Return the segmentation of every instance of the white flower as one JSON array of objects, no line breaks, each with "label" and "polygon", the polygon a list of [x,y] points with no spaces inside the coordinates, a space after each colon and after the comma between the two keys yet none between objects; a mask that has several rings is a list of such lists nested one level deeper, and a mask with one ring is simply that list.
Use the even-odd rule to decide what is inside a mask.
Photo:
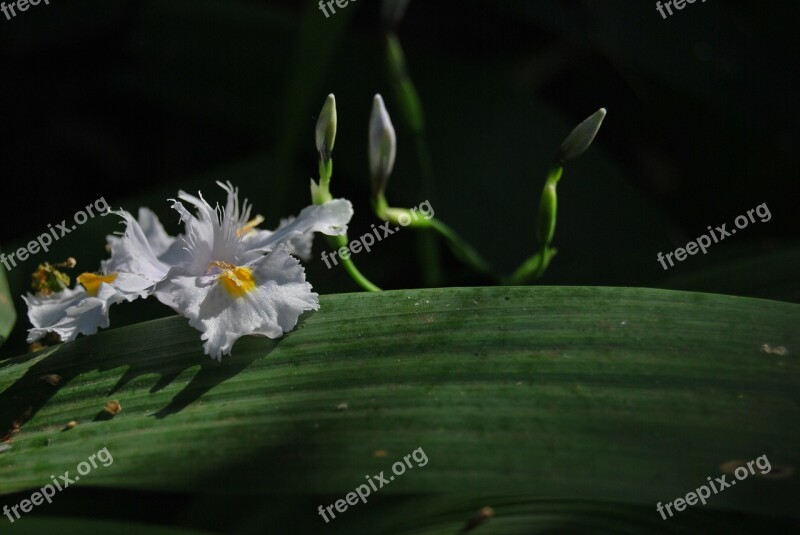
[{"label": "white flower", "polygon": [[[154,213],[145,208],[140,209],[138,220],[126,211],[115,212],[125,221],[126,229],[122,236],[108,236],[112,256],[101,263],[101,274],[85,273],[77,277],[78,287],[47,295],[28,295],[23,297],[28,307],[28,315],[33,327],[29,331],[28,342],[36,341],[48,332],[56,332],[63,341],[71,341],[80,334],[89,335],[109,325],[108,313],[110,305],[152,295],[188,318],[191,325],[201,331],[206,353],[217,359],[230,352],[234,342],[244,335],[261,335],[275,338],[292,329],[304,311],[318,308],[317,296],[305,280],[304,270],[290,253],[305,258],[310,256],[313,233],[319,232],[331,235],[343,234],[353,213],[351,203],[342,199],[334,199],[322,205],[306,207],[296,218],[284,219],[276,231],[255,229],[264,218],[249,220],[250,208],[246,201],[240,208],[236,189],[229,183],[220,185],[227,193],[226,207],[211,207],[204,199],[182,192],[173,204],[185,225],[185,234],[176,238],[168,235]],[[192,216],[181,200],[197,208],[197,216]]]},{"label": "white flower", "polygon": [[175,239],[167,234],[153,212],[145,208],[140,208],[138,222],[127,211],[114,212],[126,222],[126,230],[122,236],[111,236],[107,237],[112,253],[111,258],[101,263],[101,274],[85,273],[77,277],[78,285],[74,288],[47,295],[28,295],[23,297],[28,307],[28,316],[33,326],[29,331],[28,342],[32,342],[45,336],[49,332],[55,332],[64,341],[74,340],[78,334],[89,335],[109,326],[109,307],[113,304],[151,296],[157,283],[164,279],[170,266],[156,257],[174,251]]},{"label": "white flower", "polygon": [[28,316],[33,328],[29,329],[27,341],[31,343],[43,337],[49,332],[55,332],[64,341],[73,341],[79,334],[88,335],[95,334],[99,328],[106,328],[109,324],[108,313],[110,305],[125,301],[131,301],[141,296],[149,283],[144,279],[135,275],[124,273],[105,275],[98,275],[90,273],[84,273],[78,277],[79,285],[74,288],[43,296],[29,294],[23,298],[28,308]]},{"label": "white flower", "polygon": [[[168,295],[174,307],[189,320],[190,325],[201,331],[205,353],[218,360],[229,353],[235,341],[244,335],[259,335],[276,338],[293,329],[302,312],[318,308],[318,297],[305,280],[304,268],[289,254],[288,245],[293,242],[304,252],[307,241],[314,231],[333,235],[345,232],[347,223],[352,216],[352,206],[346,200],[334,200],[323,205],[306,207],[298,216],[273,232],[253,229],[254,223],[248,223],[250,208],[246,201],[240,207],[237,190],[229,184],[220,184],[228,195],[225,208],[212,207],[201,196],[196,197],[181,191],[173,206],[185,224],[185,234],[178,239],[183,243],[186,257],[179,265],[170,269],[165,280],[156,286],[157,296]],[[190,204],[197,210],[197,217],[188,211],[183,202]]]},{"label": "white flower", "polygon": [[305,281],[305,273],[298,260],[292,257],[283,246],[264,256],[241,266],[221,261],[213,263],[205,274],[198,274],[183,268],[174,268],[166,280],[159,285],[159,291],[172,293],[176,307],[189,321],[190,325],[202,332],[205,353],[220,361],[222,355],[229,354],[235,341],[244,335],[258,335],[277,338],[294,328],[299,317],[304,311],[318,309],[317,293],[311,292],[311,285]]}]

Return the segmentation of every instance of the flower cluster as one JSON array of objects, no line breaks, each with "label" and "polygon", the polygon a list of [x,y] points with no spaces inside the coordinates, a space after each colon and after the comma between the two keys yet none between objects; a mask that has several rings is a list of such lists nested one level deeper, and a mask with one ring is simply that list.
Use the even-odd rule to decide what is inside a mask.
[{"label": "flower cluster", "polygon": [[257,228],[263,217],[250,218],[250,204],[239,204],[238,191],[230,184],[218,183],[227,193],[227,205],[212,207],[202,196],[179,192],[177,199],[171,201],[184,226],[184,233],[176,237],[168,235],[154,213],[141,207],[137,218],[124,211],[113,212],[122,218],[126,228],[122,236],[108,236],[111,258],[102,262],[100,273],[84,273],[77,277],[78,285],[55,292],[47,291],[24,296],[33,328],[29,330],[28,342],[33,342],[53,331],[64,341],[71,341],[80,334],[89,335],[109,325],[109,307],[114,304],[152,296],[187,318],[190,324],[201,332],[205,353],[218,360],[230,353],[235,340],[246,335],[259,335],[276,338],[293,329],[302,312],[318,309],[318,296],[305,279],[305,271],[297,258],[309,259],[314,232],[336,237],[345,233],[353,212],[352,204],[344,199],[333,199],[304,208],[297,217],[284,219],[274,232]]},{"label": "flower cluster", "polygon": [[[277,338],[294,328],[302,312],[318,308],[318,295],[313,293],[297,258],[309,260],[314,233],[326,234],[329,245],[339,250],[348,246],[347,226],[354,212],[351,203],[344,199],[335,199],[331,193],[334,148],[338,121],[335,96],[328,95],[316,123],[315,140],[319,158],[319,182],[310,180],[311,204],[296,217],[284,219],[275,231],[258,229],[263,217],[250,218],[250,205],[239,203],[238,192],[230,183],[219,185],[228,193],[225,207],[212,206],[201,197],[181,192],[172,203],[186,229],[177,238],[168,235],[153,212],[141,207],[137,218],[124,211],[113,212],[122,218],[127,228],[121,236],[108,236],[111,258],[103,262],[99,273],[82,273],[75,288],[69,289],[69,279],[55,268],[75,261],[53,266],[43,263],[33,277],[35,293],[24,296],[32,325],[27,341],[34,342],[53,332],[66,342],[108,326],[110,305],[152,296],[184,316],[201,332],[206,354],[217,360],[230,353],[235,340],[248,334]],[[436,232],[446,241],[457,258],[484,276],[495,276],[490,264],[449,226],[434,216],[419,219],[412,209],[390,206],[386,197],[387,184],[393,170],[397,153],[397,135],[380,94],[374,96],[368,132],[368,149],[373,211],[383,221]],[[565,139],[548,174],[540,202],[538,232],[539,250],[501,283],[521,284],[544,273],[557,251],[553,246],[557,208],[556,186],[563,173],[563,165],[588,150],[598,132],[607,111],[602,108],[577,126]],[[412,90],[402,92],[406,122],[418,134],[422,129],[421,109]],[[358,270],[351,256],[340,255],[342,268],[366,291],[381,290]],[[389,41],[397,75],[403,79],[402,53],[397,42]],[[437,264],[434,246],[428,265]]]}]

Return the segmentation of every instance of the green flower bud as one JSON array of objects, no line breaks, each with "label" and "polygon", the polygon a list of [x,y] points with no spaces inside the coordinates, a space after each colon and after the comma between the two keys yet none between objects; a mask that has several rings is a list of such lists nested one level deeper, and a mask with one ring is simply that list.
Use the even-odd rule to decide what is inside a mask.
[{"label": "green flower bud", "polygon": [[556,226],[557,204],[556,183],[548,180],[543,190],[540,202],[537,236],[541,244],[548,245],[552,242],[554,235]]},{"label": "green flower bud", "polygon": [[393,125],[380,94],[376,94],[373,102],[373,106],[370,120],[368,140],[370,169],[373,194],[377,196],[383,193],[394,166],[396,154],[396,134]]},{"label": "green flower bud", "polygon": [[576,158],[582,154],[589,148],[598,132],[606,114],[605,108],[601,108],[596,112],[578,125],[567,137],[562,144],[560,148],[556,159],[558,163],[563,163]]},{"label": "green flower bud", "polygon": [[329,160],[334,146],[337,128],[337,118],[336,103],[334,95],[330,94],[327,98],[319,116],[316,126],[316,147],[320,155],[322,160]]}]

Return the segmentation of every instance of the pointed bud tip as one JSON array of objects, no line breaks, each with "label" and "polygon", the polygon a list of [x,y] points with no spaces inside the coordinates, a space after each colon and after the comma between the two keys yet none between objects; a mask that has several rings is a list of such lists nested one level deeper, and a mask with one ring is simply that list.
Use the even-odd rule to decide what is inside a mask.
[{"label": "pointed bud tip", "polygon": [[336,100],[334,94],[329,94],[326,99],[317,121],[315,135],[316,147],[320,155],[323,160],[328,160],[334,147],[337,127],[337,119]]},{"label": "pointed bud tip", "polygon": [[374,193],[383,192],[387,181],[392,172],[396,155],[396,133],[381,94],[376,94],[373,100],[373,106],[370,119],[368,140],[370,168]]},{"label": "pointed bud tip", "polygon": [[557,158],[558,163],[563,163],[575,159],[586,151],[591,145],[602,124],[607,112],[605,108],[600,109],[583,121],[569,134],[560,147]]}]

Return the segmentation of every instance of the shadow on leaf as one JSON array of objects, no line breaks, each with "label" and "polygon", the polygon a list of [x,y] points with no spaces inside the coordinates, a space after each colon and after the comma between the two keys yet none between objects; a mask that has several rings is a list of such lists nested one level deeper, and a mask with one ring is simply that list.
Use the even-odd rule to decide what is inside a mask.
[{"label": "shadow on leaf", "polygon": [[[200,367],[186,386],[164,407],[151,415],[161,419],[178,413],[216,386],[243,371],[257,358],[270,353],[278,346],[280,340],[261,339],[251,342],[258,345],[258,350],[237,351],[220,363],[212,360],[203,354],[197,331],[188,326],[183,318],[175,317],[142,323],[125,328],[80,338],[73,342],[52,347],[35,354],[23,355],[2,363],[5,368],[29,365],[25,374],[0,393],[0,441],[10,440],[59,390],[85,374],[95,371],[104,372],[127,366],[107,395],[113,395],[141,377],[157,375],[158,379],[150,389],[151,394],[160,391],[193,367]],[[253,348],[250,343],[240,340],[237,345]],[[143,339],[149,340],[145,347],[135,341]],[[95,421],[104,419],[96,416]]]}]

